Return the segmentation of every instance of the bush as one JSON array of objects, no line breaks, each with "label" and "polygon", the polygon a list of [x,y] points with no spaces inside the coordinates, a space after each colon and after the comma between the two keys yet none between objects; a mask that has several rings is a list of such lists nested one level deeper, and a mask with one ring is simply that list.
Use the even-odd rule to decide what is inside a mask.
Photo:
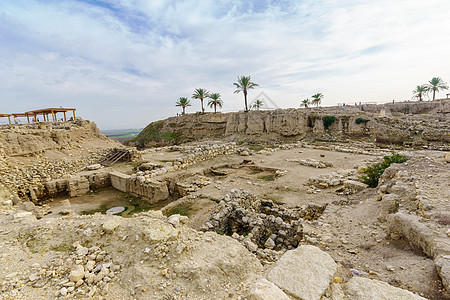
[{"label": "bush", "polygon": [[359,125],[359,124],[364,123],[364,124],[368,122],[369,120],[370,122],[370,120],[362,118],[357,118],[355,121],[355,123]]},{"label": "bush", "polygon": [[363,170],[365,174],[362,178],[363,182],[371,187],[378,187],[379,180],[383,173],[385,169],[389,167],[393,163],[403,163],[407,161],[407,157],[403,155],[393,152],[393,154],[389,156],[384,156],[383,162],[374,164],[369,166]]},{"label": "bush", "polygon": [[326,128],[324,129],[327,129],[333,124],[336,119],[336,117],[334,116],[327,115],[322,118],[324,127]]}]

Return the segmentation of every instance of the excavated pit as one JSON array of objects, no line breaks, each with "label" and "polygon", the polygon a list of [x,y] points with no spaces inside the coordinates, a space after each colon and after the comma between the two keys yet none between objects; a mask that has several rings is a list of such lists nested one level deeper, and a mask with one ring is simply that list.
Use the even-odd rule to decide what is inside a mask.
[{"label": "excavated pit", "polygon": [[[303,225],[304,220],[315,220],[321,216],[327,205],[319,205],[311,204],[305,205],[299,208],[292,208],[288,209],[269,200],[259,199],[255,195],[239,190],[235,189],[223,197],[223,198],[216,207],[211,217],[205,224],[202,229],[232,236],[243,241],[250,241],[259,248],[278,251],[295,248],[303,238]],[[247,242],[246,246],[251,251],[256,251],[252,245]]]}]

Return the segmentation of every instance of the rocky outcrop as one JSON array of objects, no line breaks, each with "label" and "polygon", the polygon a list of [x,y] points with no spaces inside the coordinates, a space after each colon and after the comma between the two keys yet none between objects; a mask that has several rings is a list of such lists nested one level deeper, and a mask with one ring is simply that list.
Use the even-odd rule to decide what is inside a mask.
[{"label": "rocky outcrop", "polygon": [[[302,139],[306,137],[318,138],[325,140],[341,140],[349,137],[358,138],[363,138],[383,144],[397,144],[401,145],[446,147],[450,140],[450,120],[446,114],[415,115],[407,119],[405,114],[382,116],[375,108],[374,113],[363,111],[361,105],[341,108],[337,107],[302,109],[280,109],[272,111],[261,111],[237,112],[222,114],[192,114],[173,117],[150,124],[132,141],[128,144],[143,147],[158,144],[171,144],[187,141],[208,139],[253,140],[289,141]],[[433,102],[426,104],[431,107],[438,108],[439,104]],[[330,125],[323,120],[326,116],[330,117]],[[416,111],[423,112],[423,108]]]},{"label": "rocky outcrop", "polygon": [[74,122],[67,122],[60,125],[50,124],[45,128],[36,128],[31,125],[9,126],[4,126],[0,128],[0,142],[3,146],[7,156],[28,156],[38,154],[48,150],[55,150],[70,149],[79,147],[87,142],[96,140],[98,144],[107,143],[111,146],[118,146],[119,143],[109,139],[100,132],[95,123],[84,120],[78,120]]}]

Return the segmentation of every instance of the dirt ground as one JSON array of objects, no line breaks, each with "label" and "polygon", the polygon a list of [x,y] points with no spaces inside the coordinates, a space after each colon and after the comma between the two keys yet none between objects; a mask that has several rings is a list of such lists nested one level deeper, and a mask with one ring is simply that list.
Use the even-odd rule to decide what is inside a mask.
[{"label": "dirt ground", "polygon": [[[308,238],[301,243],[316,245],[329,253],[340,265],[338,275],[345,280],[351,278],[355,274],[384,281],[392,285],[412,291],[430,299],[450,299],[450,297],[444,290],[432,260],[403,240],[392,240],[387,234],[386,225],[377,220],[380,209],[380,202],[376,200],[376,190],[370,188],[358,193],[348,196],[337,193],[341,186],[323,189],[314,189],[312,194],[308,181],[310,177],[346,170],[354,170],[369,163],[377,161],[381,157],[306,148],[295,148],[288,150],[281,150],[268,154],[257,154],[248,156],[234,155],[222,156],[195,164],[186,169],[163,175],[161,179],[171,176],[186,178],[195,175],[203,177],[209,184],[171,203],[160,203],[151,209],[163,208],[164,212],[180,212],[190,217],[189,225],[198,230],[209,217],[214,207],[221,198],[232,189],[239,188],[288,207],[295,207],[310,203],[319,204],[328,204],[326,211],[319,220],[308,223],[304,230]],[[109,208],[116,205],[125,206],[130,203],[121,193],[113,190],[106,190],[95,194],[69,200],[72,209],[78,212],[99,210],[101,206]],[[158,164],[164,164],[175,160],[181,153],[177,151],[146,153],[141,159]],[[301,165],[291,159],[314,159],[333,164],[333,167],[319,169]],[[135,163],[121,163],[110,168],[121,172],[131,174]],[[50,206],[54,214],[60,212],[68,202],[53,201]],[[419,155],[427,155],[427,151],[422,151]]]}]

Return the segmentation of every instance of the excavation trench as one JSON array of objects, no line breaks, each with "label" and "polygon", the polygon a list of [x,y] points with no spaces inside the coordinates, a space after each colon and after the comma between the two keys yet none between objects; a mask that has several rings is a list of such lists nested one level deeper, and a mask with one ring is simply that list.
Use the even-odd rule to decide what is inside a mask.
[{"label": "excavation trench", "polygon": [[[320,217],[326,208],[326,204],[322,205],[309,204],[298,208],[292,208],[288,209],[269,200],[260,199],[254,195],[245,192],[241,190],[233,190],[224,197],[216,207],[210,219],[207,221],[202,229],[211,231],[236,237],[243,241],[245,240],[250,241],[259,248],[279,251],[285,249],[291,249],[297,247],[299,243],[303,238],[303,222],[306,220],[315,220]],[[247,247],[251,250],[249,246],[247,241]]]}]

